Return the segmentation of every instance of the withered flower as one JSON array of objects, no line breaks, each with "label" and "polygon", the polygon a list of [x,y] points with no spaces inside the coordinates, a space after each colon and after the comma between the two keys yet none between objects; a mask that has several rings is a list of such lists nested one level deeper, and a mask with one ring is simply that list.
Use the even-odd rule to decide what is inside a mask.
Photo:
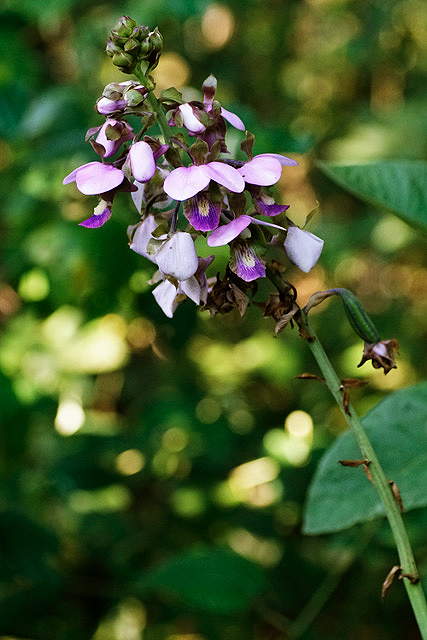
[{"label": "withered flower", "polygon": [[292,319],[296,319],[295,316],[300,310],[300,308],[295,301],[295,296],[290,289],[288,293],[280,293],[270,294],[266,303],[258,306],[263,306],[263,317],[272,317],[276,322],[275,333],[276,335],[282,331],[290,322],[292,327]]},{"label": "withered flower", "polygon": [[397,339],[392,339],[390,340],[381,340],[375,343],[369,343],[365,342],[362,359],[358,366],[359,367],[369,360],[372,360],[372,365],[375,369],[384,368],[384,374],[387,374],[392,369],[397,368],[394,357],[394,349],[398,353],[399,345]]},{"label": "withered flower", "polygon": [[257,286],[257,282],[245,282],[234,274],[227,267],[227,274],[222,280],[218,274],[215,278],[208,282],[209,289],[206,302],[201,311],[209,310],[211,317],[219,313],[224,314],[229,313],[232,309],[237,308],[242,317],[245,313],[249,303],[248,290],[252,295],[256,292]]}]

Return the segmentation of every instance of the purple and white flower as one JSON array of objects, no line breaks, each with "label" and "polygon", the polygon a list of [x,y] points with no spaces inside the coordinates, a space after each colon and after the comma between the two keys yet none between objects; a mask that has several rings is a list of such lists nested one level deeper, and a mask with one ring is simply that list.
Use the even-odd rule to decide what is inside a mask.
[{"label": "purple and white flower", "polygon": [[198,259],[193,239],[189,233],[178,231],[170,236],[161,246],[155,254],[155,261],[159,268],[163,273],[171,276],[180,281],[186,280],[196,273],[198,266]]},{"label": "purple and white flower", "polygon": [[[311,233],[302,229],[290,222],[283,247],[290,261],[303,271],[307,272],[311,270],[319,258],[323,247],[323,240]],[[263,221],[248,215],[244,214],[233,220],[227,224],[219,227],[211,233],[207,241],[208,245],[212,247],[228,244],[236,238],[252,223],[266,226],[278,229],[283,232],[283,227],[269,222]]]},{"label": "purple and white flower", "polygon": [[189,233],[178,231],[169,235],[169,238],[166,234],[156,237],[152,234],[158,226],[156,219],[150,214],[140,223],[134,227],[128,227],[128,233],[131,237],[130,248],[137,253],[147,258],[158,266],[162,273],[172,277],[179,281],[186,280],[195,274],[199,266],[198,257],[195,248],[193,239]]},{"label": "purple and white flower", "polygon": [[112,119],[107,119],[100,129],[95,140],[95,150],[97,150],[97,145],[100,145],[104,150],[104,152],[99,154],[105,158],[113,156],[118,150],[123,143],[132,139],[134,135],[133,129],[128,123]]},{"label": "purple and white flower", "polygon": [[[217,83],[215,76],[212,74],[203,82],[204,104],[207,112],[212,111],[214,98],[216,93]],[[220,111],[220,115],[238,130],[245,131],[245,126],[242,120],[235,114],[221,107]]]},{"label": "purple and white flower", "polygon": [[219,223],[221,211],[221,201],[213,201],[208,192],[202,191],[184,202],[183,207],[184,213],[188,220],[195,230],[202,231],[210,231],[217,228]]},{"label": "purple and white flower", "polygon": [[229,265],[231,270],[244,281],[249,282],[256,280],[263,277],[266,275],[264,262],[262,260],[258,255],[255,248],[249,240],[240,238],[231,242],[230,247],[230,261]]},{"label": "purple and white flower", "polygon": [[195,108],[191,103],[184,103],[177,108],[173,118],[171,119],[170,124],[175,124],[178,120],[182,120],[182,124],[188,131],[191,135],[196,135],[205,131],[206,127],[201,121],[198,116],[200,109]]}]

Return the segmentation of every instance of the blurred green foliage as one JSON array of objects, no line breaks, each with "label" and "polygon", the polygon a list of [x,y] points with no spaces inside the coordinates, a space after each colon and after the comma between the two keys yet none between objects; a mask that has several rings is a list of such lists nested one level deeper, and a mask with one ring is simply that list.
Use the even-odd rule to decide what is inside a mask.
[{"label": "blurred green foliage", "polygon": [[[398,369],[386,376],[365,366],[358,370],[363,345],[350,331],[338,302],[332,301],[313,311],[313,321],[342,378],[364,375],[371,384],[351,396],[362,415],[389,392],[425,379],[427,265],[423,235],[389,213],[350,195],[315,167],[315,160],[352,164],[389,159],[423,160],[426,153],[426,5],[420,0],[221,0],[151,0],[114,3],[85,0],[4,0],[0,9],[0,249],[0,638],[35,640],[273,640],[281,638],[386,640],[418,637],[402,585],[396,582],[381,605],[381,583],[397,559],[390,533],[382,521],[360,525],[333,535],[308,537],[300,531],[307,489],[321,455],[345,426],[322,383],[292,379],[304,371],[317,371],[304,344],[290,328],[273,340],[273,326],[253,305],[243,319],[235,315],[209,318],[186,302],[170,322],[157,307],[147,284],[152,266],[127,248],[126,227],[138,220],[125,195],[116,199],[113,217],[103,229],[89,231],[76,224],[90,215],[93,202],[62,186],[62,178],[78,164],[94,159],[90,146],[84,144],[85,130],[102,122],[92,106],[107,82],[119,79],[104,51],[108,30],[123,13],[162,31],[167,46],[156,76],[160,85],[182,84],[187,96],[199,95],[201,83],[212,71],[218,78],[218,99],[238,113],[256,136],[256,152],[280,152],[295,156],[300,166],[285,173],[279,192],[299,224],[319,200],[321,209],[309,226],[326,241],[321,263],[307,276],[288,268],[302,303],[316,290],[337,286],[350,288],[359,296],[384,338],[400,339]],[[426,566],[426,508],[405,515],[422,570]],[[255,299],[264,301],[270,288],[264,283]]]}]

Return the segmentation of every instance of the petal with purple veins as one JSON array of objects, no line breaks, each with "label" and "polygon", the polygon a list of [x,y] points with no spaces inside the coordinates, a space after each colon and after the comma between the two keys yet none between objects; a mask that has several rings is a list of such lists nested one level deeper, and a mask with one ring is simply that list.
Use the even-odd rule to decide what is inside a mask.
[{"label": "petal with purple veins", "polygon": [[261,277],[265,277],[265,266],[250,244],[244,241],[236,241],[232,246],[230,262],[230,269],[239,277],[245,281],[250,282]]},{"label": "petal with purple veins", "polygon": [[197,231],[210,231],[218,227],[221,210],[221,203],[213,203],[206,192],[198,193],[192,198],[184,202],[184,213],[191,224]]}]

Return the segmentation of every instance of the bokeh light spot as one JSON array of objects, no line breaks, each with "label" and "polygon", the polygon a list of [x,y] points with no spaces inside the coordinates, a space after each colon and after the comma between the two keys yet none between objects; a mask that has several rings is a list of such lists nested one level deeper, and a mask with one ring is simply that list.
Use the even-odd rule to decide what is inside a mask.
[{"label": "bokeh light spot", "polygon": [[23,300],[30,302],[36,302],[45,299],[48,295],[50,291],[50,286],[48,277],[44,270],[37,267],[22,275],[18,287],[18,293]]},{"label": "bokeh light spot", "polygon": [[184,58],[175,52],[164,52],[161,57],[158,65],[153,74],[155,78],[157,89],[159,91],[174,86],[178,89],[187,83],[190,75],[190,70],[188,65]]},{"label": "bokeh light spot", "polygon": [[290,434],[295,437],[300,438],[311,438],[313,430],[313,423],[312,419],[310,415],[304,411],[297,410],[290,413],[287,417],[285,421],[285,427]]},{"label": "bokeh light spot", "polygon": [[85,414],[81,405],[76,399],[66,398],[60,402],[55,419],[55,428],[61,435],[68,436],[72,435],[78,431],[83,426],[85,419]]},{"label": "bokeh light spot", "polygon": [[142,470],[145,464],[145,459],[142,453],[135,449],[129,449],[124,451],[117,456],[116,462],[116,466],[119,472],[125,475],[133,475],[137,473]]},{"label": "bokeh light spot", "polygon": [[203,16],[201,24],[201,30],[205,47],[213,50],[217,50],[223,48],[233,35],[235,22],[233,14],[229,8],[223,5],[212,3],[206,10]]}]

